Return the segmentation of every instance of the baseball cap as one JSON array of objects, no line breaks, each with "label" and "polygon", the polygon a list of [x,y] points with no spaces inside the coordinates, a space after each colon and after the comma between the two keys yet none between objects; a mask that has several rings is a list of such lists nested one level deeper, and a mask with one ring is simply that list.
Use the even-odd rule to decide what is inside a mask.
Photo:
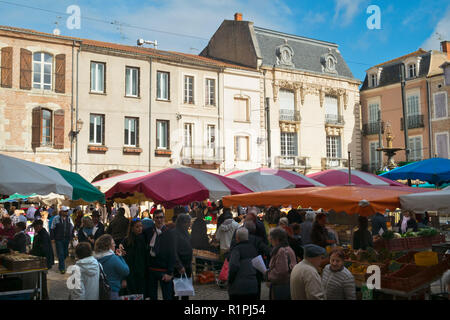
[{"label": "baseball cap", "polygon": [[69,207],[65,206],[62,206],[60,210],[63,211],[69,211]]}]

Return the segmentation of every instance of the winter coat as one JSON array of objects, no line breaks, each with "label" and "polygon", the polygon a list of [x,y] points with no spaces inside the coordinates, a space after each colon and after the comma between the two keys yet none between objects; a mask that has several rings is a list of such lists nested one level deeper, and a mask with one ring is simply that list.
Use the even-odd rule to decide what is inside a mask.
[{"label": "winter coat", "polygon": [[266,231],[265,226],[263,222],[257,218],[255,223],[256,229],[255,235],[260,237],[264,242],[264,243],[269,244]]},{"label": "winter coat", "polygon": [[121,287],[121,281],[125,279],[129,274],[130,271],[128,266],[123,257],[115,255],[110,249],[109,251],[101,253],[96,253],[95,257],[102,265],[104,272],[109,283],[111,287],[111,292],[119,292]]},{"label": "winter coat", "polygon": [[192,273],[192,268],[193,250],[191,244],[191,240],[189,234],[186,232],[185,234],[182,230],[174,229],[175,247],[176,252],[175,275],[177,277],[181,276],[178,271],[180,269],[184,266],[187,276],[190,277]]},{"label": "winter coat", "polygon": [[70,218],[68,217],[65,218],[64,223],[60,215],[54,217],[52,221],[50,232],[50,236],[52,240],[71,240],[73,236],[73,229],[74,227]]},{"label": "winter coat", "polygon": [[170,275],[173,275],[176,259],[175,244],[174,233],[165,226],[163,226],[161,234],[156,236],[155,244],[154,247],[155,257],[150,255],[150,243],[152,239],[153,235],[156,231],[156,226],[152,227],[154,228],[147,229],[143,231],[145,238],[146,242],[149,247],[148,253],[149,257],[149,267],[152,268],[168,270],[165,272]]},{"label": "winter coat", "polygon": [[79,288],[69,289],[70,293],[70,300],[99,300],[99,277],[100,267],[98,262],[93,256],[89,256],[76,262],[76,266],[79,267],[81,277],[79,285],[80,284]]},{"label": "winter coat", "polygon": [[328,230],[324,227],[320,225],[316,222],[314,222],[313,225],[311,233],[311,240],[313,244],[320,246],[324,248],[328,245],[327,240],[329,239]]},{"label": "winter coat", "polygon": [[229,295],[250,295],[258,293],[258,288],[257,271],[252,265],[251,260],[259,255],[254,247],[254,246],[247,241],[242,241],[235,246],[231,252],[230,261],[229,259],[228,289]]},{"label": "winter coat", "polygon": [[290,281],[290,274],[297,262],[295,252],[288,246],[286,247],[280,247],[276,252],[270,259],[269,268],[267,275],[268,281],[274,284],[288,284]]},{"label": "winter coat", "polygon": [[50,236],[45,228],[43,228],[34,236],[32,250],[31,248],[30,254],[35,256],[44,257],[47,259],[47,269],[51,269],[54,263],[54,257],[53,248],[51,243]]},{"label": "winter coat", "polygon": [[364,230],[358,229],[358,230],[354,232],[353,239],[353,249],[356,250],[360,249],[365,250],[369,247],[373,247],[373,242],[372,235],[368,230]]},{"label": "winter coat", "polygon": [[121,241],[127,236],[129,221],[124,215],[116,215],[111,222],[108,227],[106,233],[110,234],[113,238],[114,240],[118,240]]},{"label": "winter coat", "polygon": [[329,264],[323,269],[322,278],[322,282],[325,299],[330,300],[356,300],[356,290],[354,277],[350,271],[345,267],[340,271],[332,271]]},{"label": "winter coat", "polygon": [[232,219],[228,219],[223,222],[218,230],[217,229],[216,235],[216,239],[219,240],[220,244],[220,249],[225,250],[226,250],[230,249],[230,245],[233,237],[234,232],[239,228],[239,224],[235,221]]},{"label": "winter coat", "polygon": [[299,263],[295,266],[291,273],[290,283],[291,297],[292,300],[324,300],[324,296],[322,284],[322,280],[316,268],[306,259],[304,259]]},{"label": "winter coat", "polygon": [[208,250],[210,249],[209,240],[207,233],[207,229],[206,222],[202,219],[196,218],[196,219],[193,223],[191,229],[191,242],[192,248],[202,250]]},{"label": "winter coat", "polygon": [[372,225],[372,235],[378,235],[381,228],[382,230],[383,228],[384,232],[387,231],[386,219],[382,214],[378,213],[377,213],[372,217],[371,221]]},{"label": "winter coat", "polygon": [[21,253],[26,253],[27,239],[27,237],[24,232],[19,232],[15,234],[12,240],[8,240],[8,242],[7,247],[12,250],[17,251]]},{"label": "winter coat", "polygon": [[312,243],[311,238],[311,234],[312,230],[313,222],[309,221],[306,221],[302,223],[301,222],[300,227],[301,233],[300,233],[302,240],[303,245],[310,244]]},{"label": "winter coat", "polygon": [[105,228],[103,224],[104,223],[99,222],[95,227],[94,225],[94,240],[96,240],[105,233]]},{"label": "winter coat", "polygon": [[128,266],[130,270],[130,272],[127,278],[127,287],[129,294],[142,294],[145,292],[140,292],[143,287],[141,282],[145,282],[145,277],[148,267],[149,262],[148,259],[148,247],[143,234],[139,234],[141,235],[137,235],[134,241],[131,245],[128,244],[127,237],[122,243],[123,247],[126,252],[124,259]]}]

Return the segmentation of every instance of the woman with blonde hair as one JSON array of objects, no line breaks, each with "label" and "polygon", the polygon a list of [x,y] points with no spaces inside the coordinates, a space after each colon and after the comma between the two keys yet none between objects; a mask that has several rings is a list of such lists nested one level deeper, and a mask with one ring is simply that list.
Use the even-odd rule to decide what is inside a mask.
[{"label": "woman with blonde hair", "polygon": [[78,232],[78,239],[79,243],[84,242],[89,242],[93,247],[94,245],[94,233],[93,235],[94,224],[92,220],[89,216],[84,216],[81,220],[81,224],[80,228]]}]

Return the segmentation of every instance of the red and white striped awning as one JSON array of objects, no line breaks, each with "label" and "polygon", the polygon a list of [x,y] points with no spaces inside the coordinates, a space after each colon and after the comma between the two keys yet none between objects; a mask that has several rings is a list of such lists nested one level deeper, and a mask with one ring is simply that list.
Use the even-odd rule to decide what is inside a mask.
[{"label": "red and white striped awning", "polygon": [[[341,169],[331,169],[315,173],[309,174],[307,176],[327,186],[341,185],[345,185],[349,183],[349,179],[348,168],[343,168]],[[369,185],[392,186],[405,186],[405,185],[395,181],[385,178],[369,173],[356,170],[351,170],[351,183],[357,185]]]},{"label": "red and white striped awning", "polygon": [[118,182],[128,180],[139,177],[149,174],[149,172],[145,171],[138,170],[130,172],[103,179],[92,183],[95,187],[99,188],[99,190],[105,193],[107,191],[112,187]]}]

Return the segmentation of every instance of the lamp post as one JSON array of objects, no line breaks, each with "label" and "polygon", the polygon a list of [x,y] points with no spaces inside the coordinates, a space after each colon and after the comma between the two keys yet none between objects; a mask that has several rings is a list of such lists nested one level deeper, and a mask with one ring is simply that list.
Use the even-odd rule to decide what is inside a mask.
[{"label": "lamp post", "polygon": [[[83,126],[84,122],[80,119],[78,119],[76,123],[76,125],[75,130],[70,131],[71,144],[72,146],[75,139],[77,142],[77,137],[81,130]],[[78,144],[76,144],[75,157],[75,172],[77,172],[77,156]]]}]

